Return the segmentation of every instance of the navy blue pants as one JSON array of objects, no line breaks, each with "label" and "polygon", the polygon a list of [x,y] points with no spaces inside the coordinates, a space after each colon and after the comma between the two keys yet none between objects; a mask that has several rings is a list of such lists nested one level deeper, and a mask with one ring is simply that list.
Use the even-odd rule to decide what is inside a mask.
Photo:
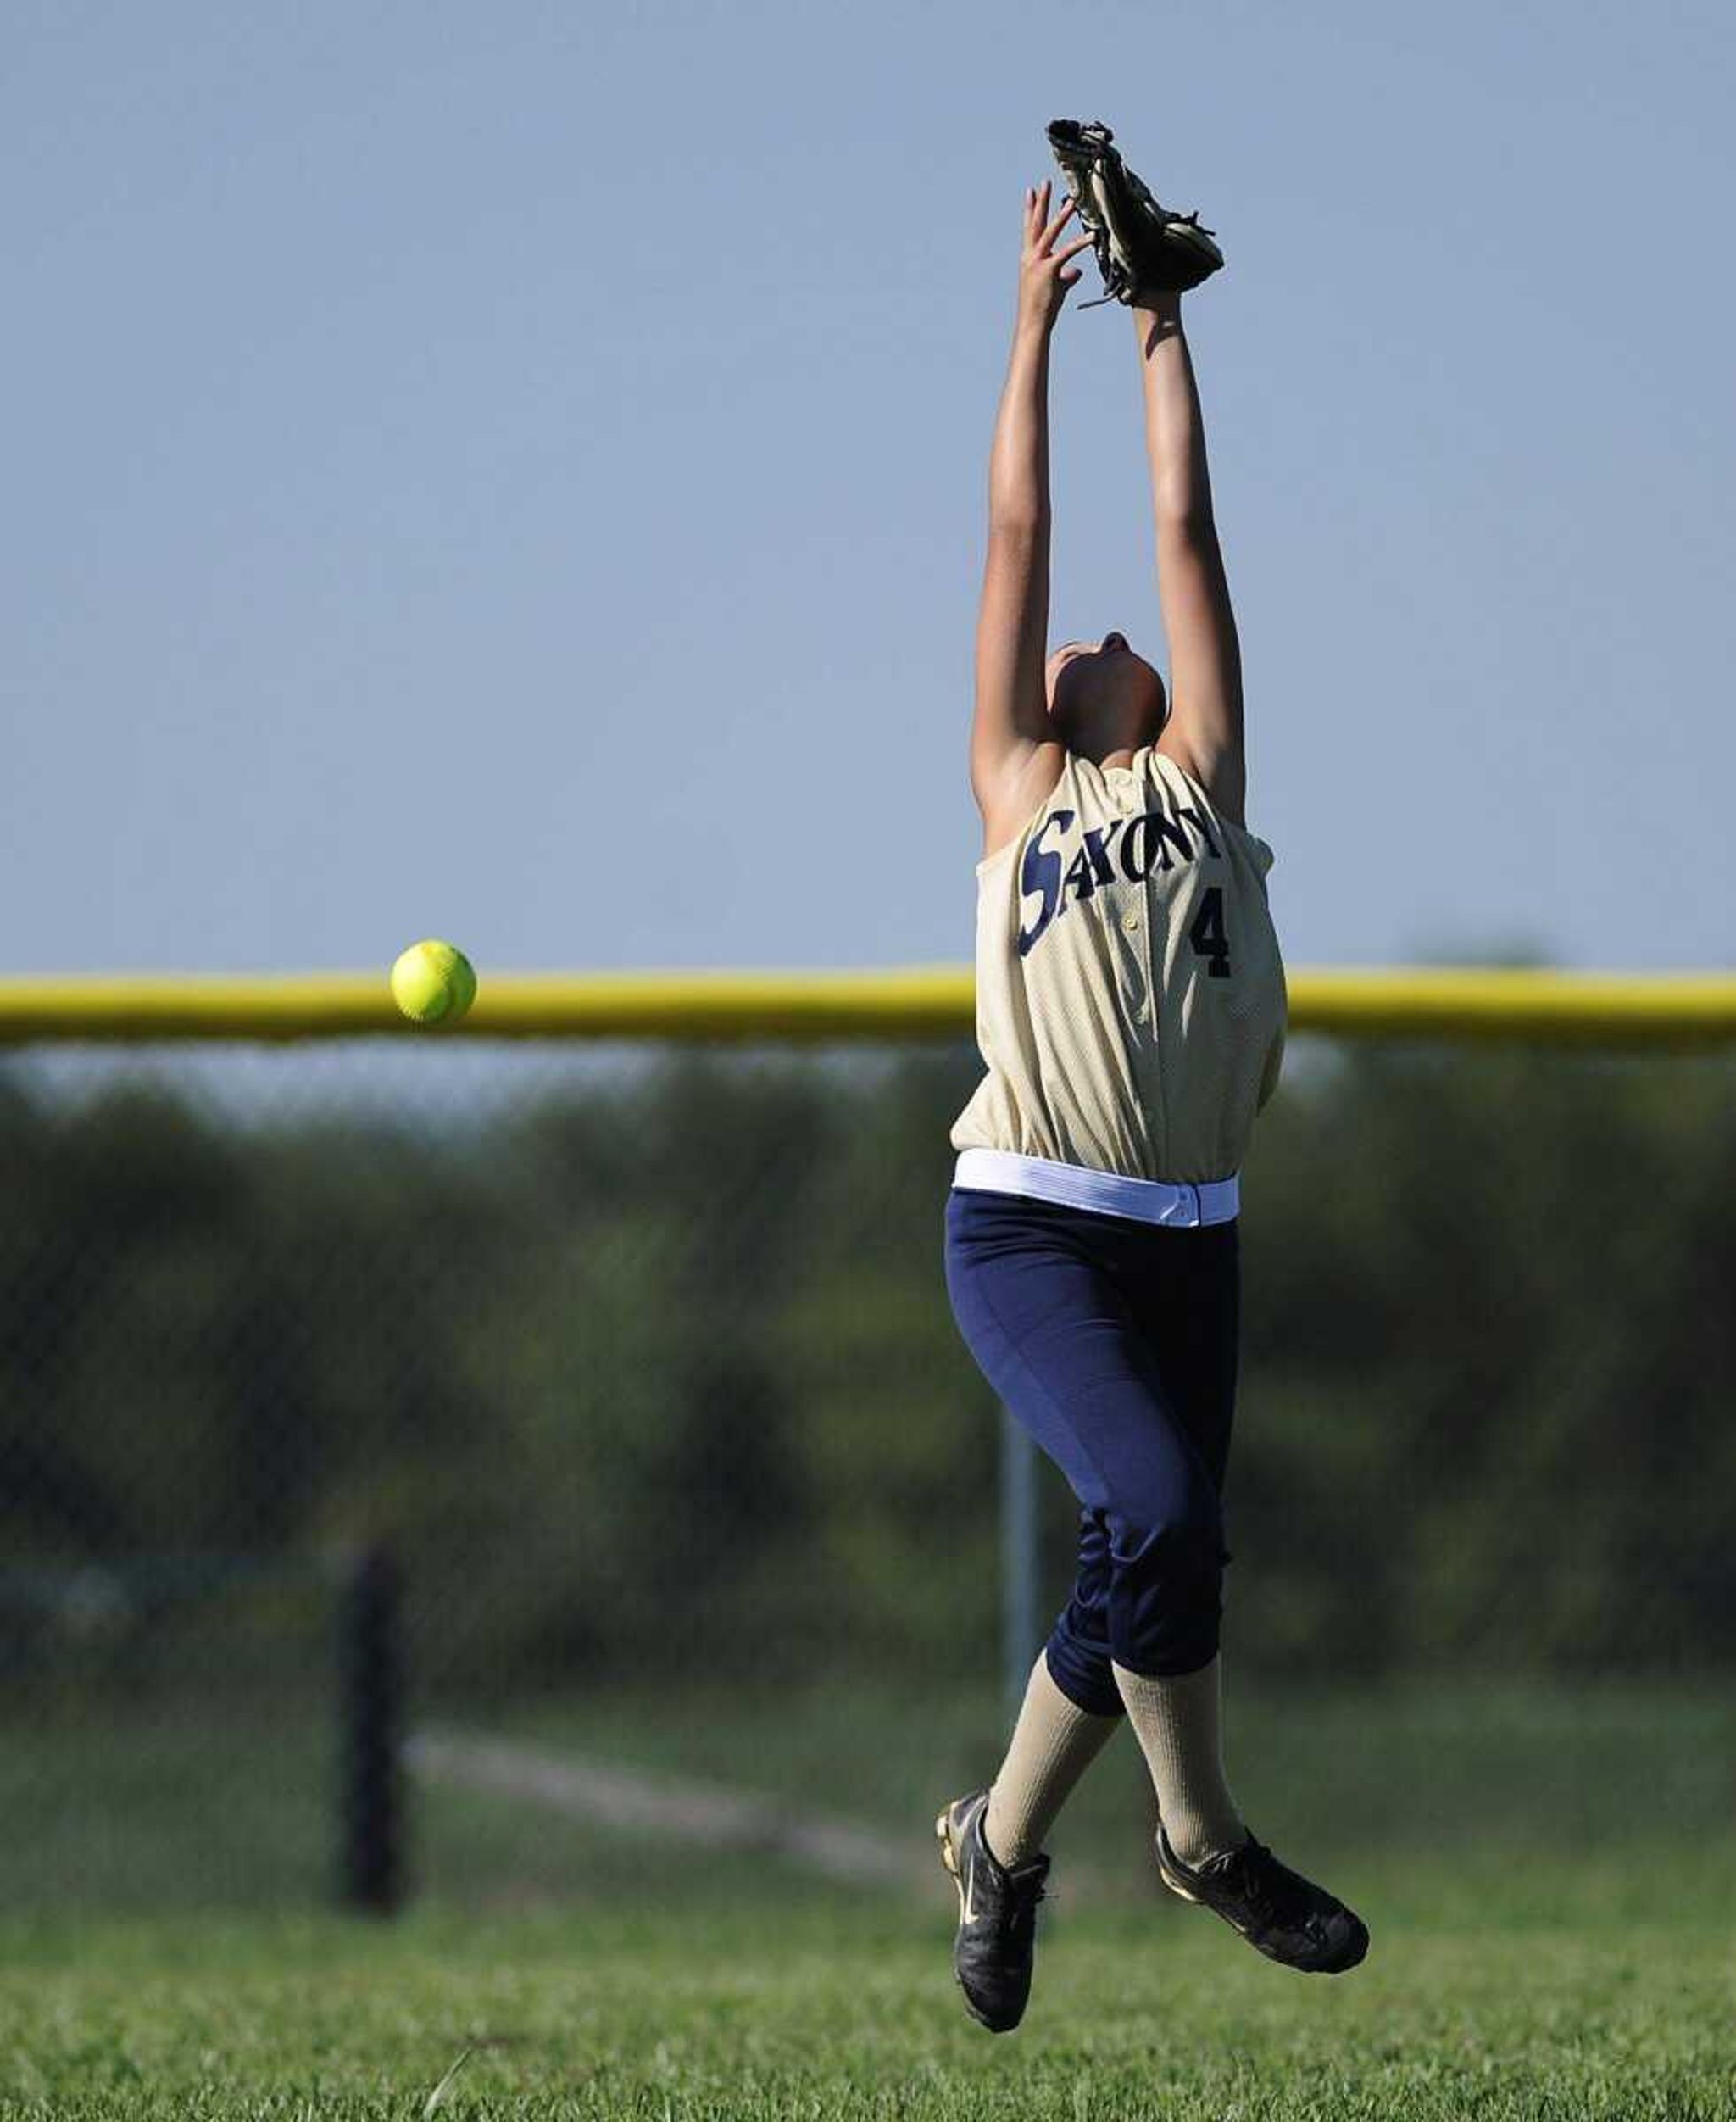
[{"label": "navy blue pants", "polygon": [[1033,1200],[954,1187],[946,1206],[946,1276],[955,1319],[980,1368],[1012,1414],[1065,1474],[1081,1507],[1076,1587],[1048,1642],[1048,1667],[1059,1688],[1080,1707],[1099,1715],[1121,1712],[1111,1663],[1147,1676],[1187,1674],[1209,1663],[1218,1650],[1224,1546],[1221,1502],[1232,1422],[1238,1345],[1239,1241],[1237,1223],[1176,1229]]}]

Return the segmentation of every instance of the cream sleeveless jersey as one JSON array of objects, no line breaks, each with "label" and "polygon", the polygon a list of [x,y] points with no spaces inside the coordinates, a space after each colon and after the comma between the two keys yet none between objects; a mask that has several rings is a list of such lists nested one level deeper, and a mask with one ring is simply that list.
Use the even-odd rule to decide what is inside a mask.
[{"label": "cream sleeveless jersey", "polygon": [[1216,812],[1205,791],[1171,760],[1148,745],[1124,768],[1104,768],[1071,753],[1054,792],[1014,841],[977,866],[976,1037],[988,1073],[951,1131],[952,1145],[1008,1150],[1139,1178],[1200,1183],[1238,1172],[1258,1111],[1276,1087],[1285,1037],[1286,982],[1265,885],[1273,852],[1265,843]]}]

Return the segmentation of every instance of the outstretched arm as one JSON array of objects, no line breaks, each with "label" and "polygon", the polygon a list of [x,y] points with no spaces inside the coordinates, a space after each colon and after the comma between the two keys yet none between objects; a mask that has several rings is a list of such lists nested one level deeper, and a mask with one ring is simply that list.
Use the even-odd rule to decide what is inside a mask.
[{"label": "outstretched arm", "polygon": [[1147,444],[1151,474],[1160,604],[1171,662],[1171,714],[1158,745],[1205,787],[1219,809],[1237,823],[1244,820],[1245,789],[1244,716],[1239,644],[1212,509],[1202,415],[1189,352],[1182,328],[1179,295],[1166,295],[1134,310],[1142,358]]},{"label": "outstretched arm", "polygon": [[1049,219],[1050,185],[1047,182],[1025,194],[1019,300],[1013,345],[994,430],[990,466],[988,547],[976,640],[976,681],[970,777],[992,840],[1000,820],[1019,810],[1028,771],[1051,738],[1044,685],[1050,528],[1048,414],[1049,354],[1052,331],[1067,290],[1080,276],[1068,262],[1090,242],[1088,237],[1055,248],[1074,202]]}]

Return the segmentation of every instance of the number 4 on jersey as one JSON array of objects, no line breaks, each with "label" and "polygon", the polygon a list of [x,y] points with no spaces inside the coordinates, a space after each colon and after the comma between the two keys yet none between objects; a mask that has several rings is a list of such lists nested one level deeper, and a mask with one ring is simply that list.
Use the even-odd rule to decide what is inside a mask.
[{"label": "number 4 on jersey", "polygon": [[1215,886],[1205,890],[1194,922],[1188,931],[1188,940],[1197,955],[1206,959],[1210,978],[1226,978],[1231,975],[1230,946],[1224,926],[1222,888]]}]

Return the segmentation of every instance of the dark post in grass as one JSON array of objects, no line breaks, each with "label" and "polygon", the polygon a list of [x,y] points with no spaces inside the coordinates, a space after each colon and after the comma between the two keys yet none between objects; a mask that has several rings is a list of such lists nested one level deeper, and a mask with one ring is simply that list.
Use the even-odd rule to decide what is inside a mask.
[{"label": "dark post in grass", "polygon": [[1042,1636],[1038,1620],[1037,1446],[1004,1406],[1000,1410],[999,1489],[1004,1713],[1009,1720],[1016,1718]]},{"label": "dark post in grass", "polygon": [[342,1897],[346,1906],[357,1912],[391,1915],[402,1905],[404,1891],[404,1830],[401,1768],[404,1668],[401,1630],[402,1582],[396,1559],[386,1547],[377,1546],[363,1551],[350,1566],[342,1590],[340,1612],[342,1803]]}]

